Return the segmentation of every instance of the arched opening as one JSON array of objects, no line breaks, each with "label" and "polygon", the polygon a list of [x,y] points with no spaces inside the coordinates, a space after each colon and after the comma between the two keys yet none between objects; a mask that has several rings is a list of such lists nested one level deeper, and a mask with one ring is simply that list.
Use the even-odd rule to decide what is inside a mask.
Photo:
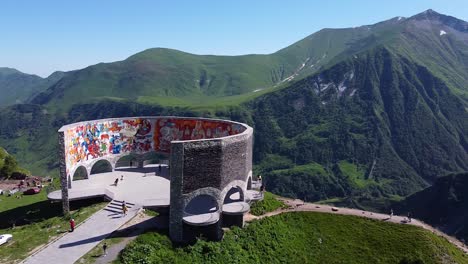
[{"label": "arched opening", "polygon": [[90,174],[97,174],[101,173],[112,172],[112,166],[110,162],[106,160],[99,160],[92,166]]},{"label": "arched opening", "polygon": [[223,204],[225,204],[237,202],[243,202],[244,200],[244,196],[243,192],[241,188],[237,186],[236,186],[234,187],[233,187],[227,192],[223,202]]},{"label": "arched opening", "polygon": [[79,166],[75,171],[72,178],[73,180],[74,181],[79,180],[83,180],[88,179],[88,176],[86,168],[83,166]]},{"label": "arched opening", "polygon": [[116,165],[115,163],[115,168],[130,167],[128,168],[138,167],[137,155],[136,155],[132,153],[133,154],[131,154],[124,156],[117,160]]},{"label": "arched opening", "polygon": [[217,212],[219,208],[217,202],[215,198],[209,195],[205,195],[204,194],[197,196],[190,201],[186,206],[184,212],[185,210],[185,214],[190,215],[197,215],[211,213]]},{"label": "arched opening", "polygon": [[167,154],[163,154],[155,152],[151,152],[143,155],[141,158],[144,162],[143,161],[143,166],[152,165],[158,164],[169,165],[169,157]]},{"label": "arched opening", "polygon": [[244,191],[241,187],[237,186],[232,186],[227,192],[224,198],[222,210],[222,226],[227,227],[235,226],[242,227],[244,224],[243,215],[250,210],[250,205],[244,201]]},{"label": "arched opening", "polygon": [[216,199],[210,195],[202,194],[192,199],[186,206],[184,210],[184,215],[183,219],[184,223],[183,227],[184,239],[190,243],[195,242],[197,237],[203,236],[209,240],[218,241],[222,239],[224,233],[220,224],[220,217],[218,204]]}]

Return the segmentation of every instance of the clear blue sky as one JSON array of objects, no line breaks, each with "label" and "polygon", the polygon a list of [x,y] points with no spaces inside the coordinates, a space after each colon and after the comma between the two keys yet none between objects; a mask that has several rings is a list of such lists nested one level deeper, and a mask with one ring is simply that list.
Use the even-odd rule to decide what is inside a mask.
[{"label": "clear blue sky", "polygon": [[46,76],[56,70],[70,70],[77,69],[101,62],[110,62],[124,59],[133,54],[151,47],[167,47],[197,54],[215,54],[234,55],[256,53],[270,53],[289,45],[325,27],[331,28],[348,27],[370,24],[397,16],[410,16],[430,8],[438,12],[468,20],[468,0],[394,0],[390,1],[306,0],[234,0],[230,1],[210,0],[194,0],[190,1],[168,0],[139,1],[101,0],[54,1],[48,0],[1,0],[0,5],[0,66],[16,68],[24,72]]}]

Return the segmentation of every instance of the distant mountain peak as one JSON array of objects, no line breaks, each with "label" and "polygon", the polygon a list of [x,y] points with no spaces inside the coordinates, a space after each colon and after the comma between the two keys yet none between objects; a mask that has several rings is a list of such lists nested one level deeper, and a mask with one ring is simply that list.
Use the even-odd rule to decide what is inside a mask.
[{"label": "distant mountain peak", "polygon": [[431,9],[428,9],[428,10],[410,17],[410,20],[417,21],[423,21],[425,20],[431,23],[440,23],[453,28],[454,29],[461,32],[468,32],[468,22],[465,21],[457,18],[439,13]]}]

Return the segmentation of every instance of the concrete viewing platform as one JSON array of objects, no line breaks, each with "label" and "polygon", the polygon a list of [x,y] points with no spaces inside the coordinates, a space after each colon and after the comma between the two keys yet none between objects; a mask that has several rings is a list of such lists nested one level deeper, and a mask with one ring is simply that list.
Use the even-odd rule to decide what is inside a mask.
[{"label": "concrete viewing platform", "polygon": [[210,213],[206,213],[194,215],[190,215],[183,217],[183,219],[184,223],[195,226],[205,226],[213,224],[218,222],[220,218],[220,214],[217,212],[214,212]]},{"label": "concrete viewing platform", "polygon": [[[170,188],[169,173],[167,165],[163,165],[160,172],[158,164],[151,164],[141,168],[120,167],[114,170],[116,171],[89,175],[89,179],[71,181],[72,188],[68,189],[69,200],[74,200],[87,199],[97,197],[103,197],[110,200],[114,199],[128,201],[139,204],[144,207],[168,207],[170,203]],[[62,194],[60,190],[48,194],[49,200],[62,200]],[[118,178],[119,180],[117,186],[113,182]],[[123,175],[123,180],[120,179]]]},{"label": "concrete viewing platform", "polygon": [[244,202],[234,202],[232,203],[224,204],[222,208],[222,210],[223,214],[234,215],[242,215],[250,210],[250,206],[248,203]]}]

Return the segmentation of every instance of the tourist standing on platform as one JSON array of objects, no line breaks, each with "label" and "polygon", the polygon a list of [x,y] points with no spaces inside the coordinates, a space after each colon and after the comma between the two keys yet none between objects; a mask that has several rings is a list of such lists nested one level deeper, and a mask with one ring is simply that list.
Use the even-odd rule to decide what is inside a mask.
[{"label": "tourist standing on platform", "polygon": [[119,179],[117,177],[114,182],[114,185],[117,186],[118,184]]},{"label": "tourist standing on platform", "polygon": [[125,201],[123,201],[122,206],[122,212],[125,217],[127,214],[128,209],[126,205]]},{"label": "tourist standing on platform", "polygon": [[391,209],[390,212],[390,218],[394,217],[393,216],[393,209]]},{"label": "tourist standing on platform", "polygon": [[75,220],[72,218],[69,223],[70,223],[70,232],[73,232],[75,228]]},{"label": "tourist standing on platform", "polygon": [[123,181],[124,177],[122,174],[121,177],[120,181]]}]

